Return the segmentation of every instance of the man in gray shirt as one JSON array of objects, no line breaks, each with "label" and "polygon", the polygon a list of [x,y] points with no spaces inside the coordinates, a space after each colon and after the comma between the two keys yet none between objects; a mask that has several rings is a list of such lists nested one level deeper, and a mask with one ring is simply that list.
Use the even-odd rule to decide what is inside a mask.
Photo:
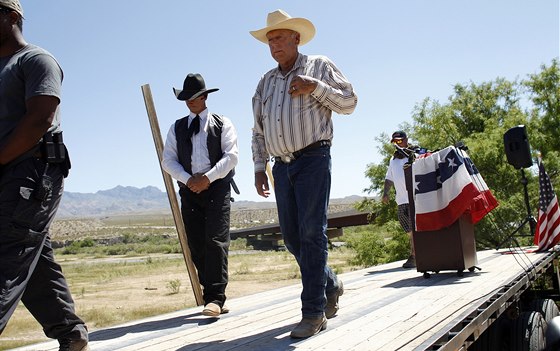
[{"label": "man in gray shirt", "polygon": [[59,341],[61,350],[76,351],[89,350],[87,326],[76,314],[73,300],[60,266],[54,260],[49,231],[63,192],[63,182],[70,168],[67,152],[62,140],[58,110],[63,72],[54,57],[39,47],[27,44],[22,34],[23,10],[18,0],[0,0],[0,256],[0,333],[2,332],[20,300],[40,323],[46,335]]}]

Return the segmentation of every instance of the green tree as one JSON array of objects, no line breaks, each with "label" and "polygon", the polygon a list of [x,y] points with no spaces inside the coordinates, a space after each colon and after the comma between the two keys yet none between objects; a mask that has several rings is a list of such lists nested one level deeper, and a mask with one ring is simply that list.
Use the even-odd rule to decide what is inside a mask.
[{"label": "green tree", "polygon": [[[412,116],[413,125],[405,124],[400,126],[407,131],[411,140],[422,146],[432,150],[440,149],[461,141],[468,147],[468,153],[498,201],[500,205],[475,226],[477,241],[480,248],[493,248],[517,228],[520,223],[527,215],[520,172],[508,163],[504,149],[503,135],[509,129],[518,125],[526,125],[534,155],[541,154],[552,182],[556,185],[560,163],[558,151],[560,147],[560,85],[558,61],[556,58],[549,67],[542,65],[541,72],[529,76],[527,80],[510,82],[502,78],[479,84],[455,84],[452,94],[444,104],[428,98],[415,106]],[[394,149],[388,142],[389,138],[382,134],[376,139],[381,145],[377,148],[384,157],[382,164],[369,164],[366,173],[371,182],[368,192],[378,194],[382,191],[385,174],[390,157]],[[361,203],[361,209],[368,209],[377,214],[376,223],[381,224],[395,218],[395,204],[392,200],[387,206],[376,200],[368,200]],[[536,214],[538,195],[538,180],[534,168],[523,171],[528,179],[528,190],[532,213]],[[531,237],[526,237],[522,244],[531,243]],[[523,232],[530,235],[528,225]]]},{"label": "green tree", "polygon": [[560,71],[558,59],[554,59],[550,67],[545,66],[541,66],[541,72],[529,76],[529,79],[523,83],[527,87],[532,104],[532,109],[530,109],[531,126],[534,131],[531,135],[531,141],[532,147],[540,152],[546,165],[547,173],[551,178],[556,190],[559,188],[560,152]]}]

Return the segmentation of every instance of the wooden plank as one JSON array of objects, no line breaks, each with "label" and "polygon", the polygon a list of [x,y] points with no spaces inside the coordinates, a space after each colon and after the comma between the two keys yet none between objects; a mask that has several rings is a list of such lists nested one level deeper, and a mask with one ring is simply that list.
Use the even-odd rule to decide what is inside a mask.
[{"label": "wooden plank", "polygon": [[341,228],[345,227],[354,226],[366,225],[372,222],[375,217],[371,213],[354,210],[345,211],[329,214],[328,219],[328,228]]},{"label": "wooden plank", "polygon": [[[342,228],[330,228],[332,229],[327,229],[326,233],[328,238],[331,239],[342,236],[343,234]],[[272,241],[277,242],[281,240],[283,240],[283,238],[281,234],[269,234],[267,235],[261,235],[260,239],[258,240],[267,241]]]},{"label": "wooden plank", "polygon": [[[453,271],[441,272],[424,280],[422,273],[401,268],[402,261],[368,268],[339,275],[345,285],[345,293],[340,299],[341,308],[337,316],[329,320],[327,329],[313,337],[302,340],[291,339],[288,334],[300,318],[300,284],[230,300],[227,302],[232,312],[217,319],[202,316],[200,307],[187,309],[106,329],[91,331],[91,349],[98,351],[126,351],[139,350],[143,351],[188,350],[212,351],[235,350],[251,351],[282,350],[366,350],[370,351],[415,350],[428,340],[444,333],[498,288],[524,272],[529,265],[551,253],[508,255],[492,250],[478,253],[480,272],[467,272],[461,277]],[[37,350],[56,351],[58,347],[56,341],[19,349],[20,351]]]},{"label": "wooden plank", "polygon": [[[327,224],[327,228],[340,228],[352,226],[356,226],[369,224],[371,220],[369,212],[363,212],[355,210],[350,210],[329,214],[328,213]],[[230,235],[234,238],[245,237],[254,235],[271,234],[280,234],[281,232],[279,224],[272,224],[264,225],[241,229],[231,230]]]},{"label": "wooden plank", "polygon": [[196,269],[192,260],[191,252],[187,240],[187,235],[181,215],[175,190],[171,176],[163,169],[161,165],[163,150],[164,148],[154,103],[149,84],[145,84],[141,88],[143,95],[150,125],[160,168],[168,196],[169,201],[176,227],[180,244],[194,295],[197,305],[201,305],[204,303],[201,285],[199,281]]}]

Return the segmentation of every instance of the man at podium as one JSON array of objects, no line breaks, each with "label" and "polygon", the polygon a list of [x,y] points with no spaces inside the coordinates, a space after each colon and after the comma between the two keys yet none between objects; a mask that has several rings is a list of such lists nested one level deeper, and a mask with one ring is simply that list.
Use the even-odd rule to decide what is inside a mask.
[{"label": "man at podium", "polygon": [[396,193],[395,198],[397,206],[398,219],[403,230],[408,234],[410,242],[410,254],[408,260],[401,266],[406,269],[416,268],[414,247],[412,241],[412,230],[409,209],[408,193],[406,187],[405,177],[403,167],[409,160],[410,153],[414,152],[410,147],[406,133],[401,130],[393,132],[391,139],[391,143],[395,145],[396,149],[390,161],[385,178],[382,200],[385,205],[389,200],[389,192],[391,187],[394,187]]}]

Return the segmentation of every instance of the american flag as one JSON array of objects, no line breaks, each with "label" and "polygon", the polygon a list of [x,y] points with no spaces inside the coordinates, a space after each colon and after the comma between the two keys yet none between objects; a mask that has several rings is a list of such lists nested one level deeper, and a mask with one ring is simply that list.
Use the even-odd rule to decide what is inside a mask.
[{"label": "american flag", "polygon": [[452,145],[444,149],[422,158],[417,158],[412,166],[414,193],[415,217],[415,231],[435,231],[449,226],[466,213],[473,224],[477,223],[498,204],[467,154]]},{"label": "american flag", "polygon": [[551,184],[550,179],[545,170],[544,165],[541,160],[539,163],[539,189],[540,193],[539,200],[539,209],[537,225],[534,241],[535,245],[539,245],[537,251],[546,251],[555,246],[560,240],[560,212],[556,195]]}]

